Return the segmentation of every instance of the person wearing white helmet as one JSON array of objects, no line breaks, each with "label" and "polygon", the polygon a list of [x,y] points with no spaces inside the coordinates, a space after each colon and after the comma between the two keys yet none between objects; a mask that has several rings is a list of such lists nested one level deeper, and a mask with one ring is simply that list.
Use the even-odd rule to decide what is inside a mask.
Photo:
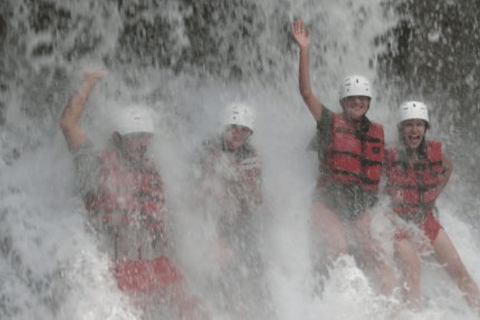
[{"label": "person wearing white helmet", "polygon": [[339,113],[334,113],[324,106],[312,90],[309,67],[311,34],[302,21],[295,21],[292,27],[293,37],[300,50],[299,69],[299,87],[301,96],[317,123],[317,133],[309,146],[318,153],[319,163],[319,176],[313,199],[312,211],[313,217],[312,231],[315,241],[320,241],[318,246],[326,250],[330,259],[336,259],[342,254],[354,254],[365,271],[379,278],[381,292],[387,295],[392,294],[397,282],[392,268],[385,260],[380,245],[370,232],[371,219],[370,210],[377,203],[385,150],[383,126],[370,120],[366,116],[373,96],[370,82],[362,75],[352,75],[345,78],[341,84],[339,94],[339,101],[343,111]]},{"label": "person wearing white helmet", "polygon": [[221,276],[212,276],[210,287],[214,289],[216,296],[212,299],[220,304],[218,308],[235,318],[269,318],[258,315],[258,310],[265,310],[265,300],[268,295],[265,292],[266,283],[260,284],[262,280],[263,264],[259,250],[259,238],[261,231],[263,193],[261,174],[261,162],[251,139],[255,131],[255,114],[250,106],[242,102],[235,102],[227,105],[223,111],[221,129],[219,133],[203,142],[202,146],[197,152],[200,175],[197,180],[199,201],[204,212],[216,221],[217,239],[214,250],[221,268]]},{"label": "person wearing white helmet", "polygon": [[224,140],[226,148],[232,151],[242,147],[247,141],[254,129],[254,117],[253,112],[248,105],[241,103],[235,103],[228,105],[224,112],[224,120],[223,124],[225,125]]},{"label": "person wearing white helmet", "polygon": [[431,248],[438,262],[445,267],[447,272],[454,280],[471,306],[480,313],[480,296],[479,289],[462,262],[452,242],[438,220],[436,213],[435,201],[448,183],[453,167],[451,162],[443,151],[441,142],[426,138],[426,133],[430,125],[427,107],[423,102],[415,101],[408,101],[400,105],[398,127],[400,143],[396,146],[388,149],[386,162],[387,168],[387,192],[390,197],[393,212],[399,217],[398,230],[395,235],[395,243],[396,255],[405,282],[404,295],[407,302],[414,308],[418,309],[421,304],[421,290],[420,286],[421,266],[420,252],[427,241],[427,247]]},{"label": "person wearing white helmet", "polygon": [[153,111],[146,106],[136,105],[120,109],[114,117],[115,130],[112,134],[109,145],[103,150],[97,152],[80,124],[80,119],[89,96],[96,84],[106,73],[99,71],[86,71],[84,75],[84,82],[79,92],[71,97],[61,116],[60,126],[74,159],[77,186],[88,212],[88,224],[97,236],[102,248],[109,254],[115,267],[114,272],[119,288],[127,294],[133,296],[147,318],[157,305],[166,301],[177,307],[176,312],[189,319],[204,319],[204,315],[196,305],[194,296],[189,294],[181,272],[170,258],[169,234],[166,226],[168,210],[165,202],[163,184],[158,168],[148,154],[154,130]]}]

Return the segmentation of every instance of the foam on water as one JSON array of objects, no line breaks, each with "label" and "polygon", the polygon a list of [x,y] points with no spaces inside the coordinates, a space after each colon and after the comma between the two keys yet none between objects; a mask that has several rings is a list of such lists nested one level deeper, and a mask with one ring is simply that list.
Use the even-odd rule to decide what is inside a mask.
[{"label": "foam on water", "polygon": [[[387,44],[375,44],[375,39],[396,23],[396,17],[387,11],[380,0],[342,0],[182,1],[178,0],[154,1],[40,1],[12,0],[2,6],[10,15],[1,56],[2,77],[9,76],[8,87],[1,92],[5,124],[1,126],[0,201],[0,318],[8,319],[139,319],[139,311],[117,288],[109,271],[110,261],[97,247],[94,238],[84,229],[85,213],[81,201],[74,192],[73,165],[57,121],[67,99],[79,87],[82,67],[100,67],[109,71],[91,96],[82,121],[92,140],[99,146],[106,142],[111,129],[110,120],[117,107],[140,101],[152,105],[158,114],[154,152],[159,161],[167,192],[167,200],[175,213],[173,228],[179,251],[176,258],[196,293],[208,300],[209,295],[203,283],[204,276],[219,271],[212,248],[215,241],[215,217],[198,214],[192,201],[192,154],[202,140],[219,129],[221,109],[227,102],[241,99],[251,104],[259,116],[253,140],[262,158],[264,184],[267,204],[263,210],[268,226],[264,231],[261,251],[267,267],[266,286],[271,292],[275,319],[387,319],[391,308],[397,303],[379,295],[351,257],[343,257],[333,266],[320,294],[316,293],[318,277],[313,276],[309,233],[309,213],[310,195],[316,181],[316,156],[305,149],[315,130],[315,123],[301,100],[298,90],[298,53],[289,33],[294,17],[303,19],[312,32],[311,69],[315,91],[327,106],[338,112],[337,90],[340,80],[347,74],[362,73],[375,83],[377,93],[370,114],[371,118],[387,124],[388,141],[394,140],[396,133],[389,107],[397,98],[395,89],[386,90],[377,76],[377,58]],[[459,215],[460,202],[479,203],[460,189],[469,191],[454,174],[451,183],[438,203],[441,220],[475,280],[480,280],[480,256],[478,230]],[[406,313],[407,319],[475,319],[457,289],[440,268],[427,260],[421,284],[430,306],[424,313]],[[387,254],[391,257],[391,227],[379,209],[374,226],[375,233],[383,240]],[[448,141],[449,137],[433,130],[431,135]],[[214,319],[228,319],[229,315],[214,313]],[[476,215],[478,210],[474,205],[466,214]]]}]

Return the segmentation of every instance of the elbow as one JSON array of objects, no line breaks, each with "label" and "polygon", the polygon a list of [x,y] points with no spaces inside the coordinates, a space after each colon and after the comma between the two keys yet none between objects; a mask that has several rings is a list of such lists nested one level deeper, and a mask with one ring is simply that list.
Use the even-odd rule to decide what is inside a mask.
[{"label": "elbow", "polygon": [[68,117],[65,116],[65,114],[62,114],[62,116],[59,121],[59,126],[62,131],[63,132],[65,132],[69,130],[67,129],[71,126]]},{"label": "elbow", "polygon": [[59,125],[62,130],[63,131],[67,130],[71,125],[71,121],[72,123],[70,112],[71,114],[70,108],[71,110],[73,99],[73,97],[69,99],[69,100],[65,106],[65,107],[59,120]]},{"label": "elbow", "polygon": [[62,115],[59,121],[59,125],[62,130],[66,127],[67,123],[66,125],[66,121],[64,115]]},{"label": "elbow", "polygon": [[312,97],[313,93],[310,89],[300,86],[300,93],[302,97],[305,101],[307,101]]}]

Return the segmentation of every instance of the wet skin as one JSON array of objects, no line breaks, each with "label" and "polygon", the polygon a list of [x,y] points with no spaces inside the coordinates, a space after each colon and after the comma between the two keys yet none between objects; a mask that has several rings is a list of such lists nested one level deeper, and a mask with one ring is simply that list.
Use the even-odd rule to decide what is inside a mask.
[{"label": "wet skin", "polygon": [[426,130],[426,125],[424,120],[418,119],[410,119],[404,121],[400,123],[400,128],[403,140],[405,144],[409,149],[414,150],[418,149],[424,138]]},{"label": "wet skin", "polygon": [[343,99],[342,104],[344,111],[348,118],[355,120],[361,120],[364,116],[368,110],[370,101],[370,98],[365,96],[351,96]]},{"label": "wet skin", "polygon": [[224,136],[224,140],[226,145],[228,149],[232,151],[237,149],[241,147],[252,133],[252,130],[246,127],[238,125],[230,125],[225,129]]}]

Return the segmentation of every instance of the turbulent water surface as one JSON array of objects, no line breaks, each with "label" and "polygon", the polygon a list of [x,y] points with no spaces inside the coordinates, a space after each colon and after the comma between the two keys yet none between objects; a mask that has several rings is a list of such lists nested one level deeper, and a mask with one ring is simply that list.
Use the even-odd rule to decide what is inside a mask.
[{"label": "turbulent water surface", "polygon": [[[433,128],[428,134],[442,141],[456,164],[452,180],[439,201],[440,219],[474,278],[480,283],[480,236],[477,226],[480,145],[473,139],[478,137],[477,66],[475,30],[478,10],[473,1],[437,1],[435,5],[413,1],[347,0],[3,0],[0,4],[0,204],[0,319],[141,319],[137,309],[117,287],[109,271],[110,261],[97,247],[95,240],[84,228],[85,212],[80,198],[75,194],[72,160],[57,123],[68,97],[77,91],[84,69],[100,69],[108,71],[91,96],[81,123],[97,146],[107,142],[115,109],[137,101],[151,105],[158,112],[155,151],[165,181],[168,202],[175,212],[173,228],[177,246],[177,259],[195,292],[211,306],[214,319],[230,319],[230,315],[215,309],[214,296],[201,279],[216,273],[211,250],[215,222],[196,211],[191,195],[196,192],[191,183],[191,154],[204,138],[220,129],[220,111],[230,101],[244,100],[255,108],[258,119],[253,141],[262,157],[264,186],[268,200],[261,252],[266,264],[266,280],[261,285],[272,294],[270,303],[275,319],[387,319],[396,302],[380,296],[350,256],[344,257],[334,265],[326,282],[312,274],[311,248],[308,234],[310,193],[315,184],[316,157],[305,149],[316,127],[298,92],[298,50],[289,32],[294,19],[303,19],[312,33],[311,70],[314,90],[326,105],[338,112],[337,87],[343,76],[358,72],[371,78],[376,90],[369,116],[385,124],[389,143],[396,138],[392,109],[404,99],[424,99],[431,109]],[[422,281],[426,311],[405,316],[410,319],[476,319],[453,284],[437,264],[426,258]],[[391,228],[379,209],[373,227],[391,257]]]}]

